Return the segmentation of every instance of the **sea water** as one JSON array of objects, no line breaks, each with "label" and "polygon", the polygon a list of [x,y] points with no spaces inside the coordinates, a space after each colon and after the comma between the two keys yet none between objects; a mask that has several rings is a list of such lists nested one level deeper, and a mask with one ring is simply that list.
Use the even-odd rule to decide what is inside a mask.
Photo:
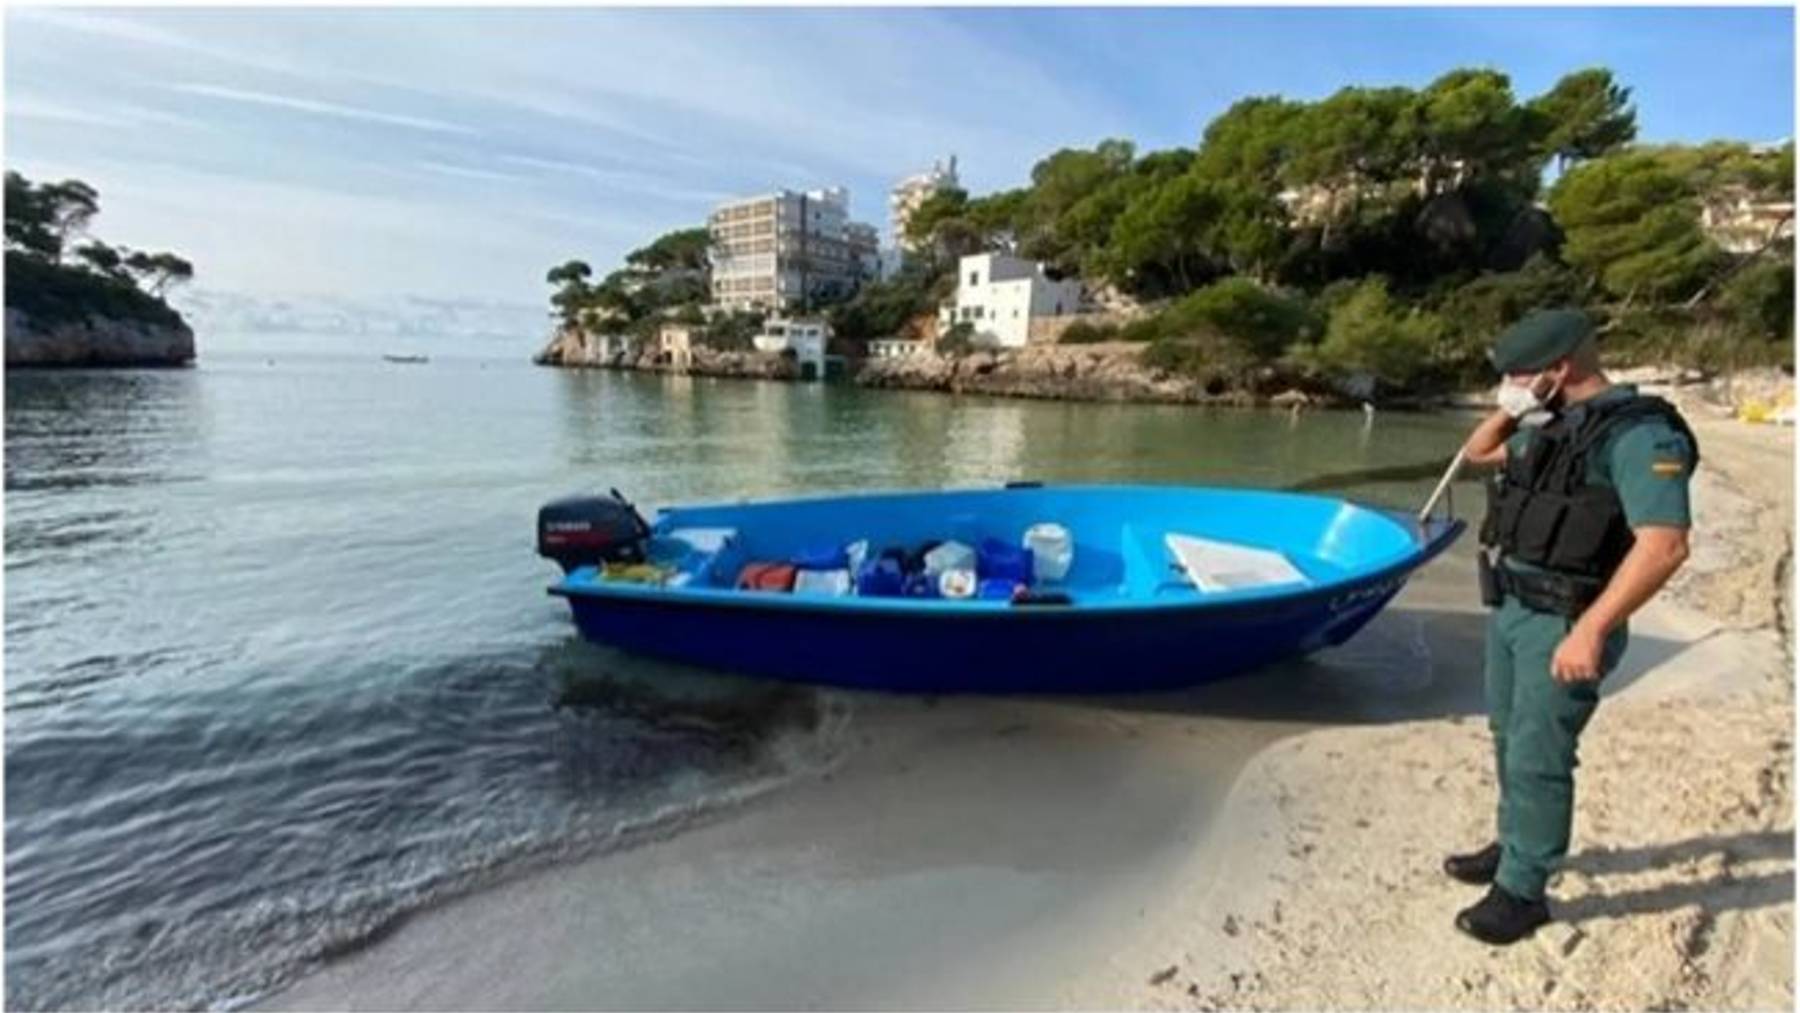
[{"label": "sea water", "polygon": [[1289,485],[1326,475],[1332,489],[1399,506],[1422,500],[1463,423],[1429,416],[1266,412],[1004,400],[808,385],[548,369],[478,351],[404,366],[340,341],[332,353],[291,346],[271,355],[247,340],[178,371],[15,372],[6,375],[6,1006],[14,1008],[231,1005],[266,992],[308,965],[372,942],[422,906],[529,868],[673,833],[831,763],[845,745],[852,697],[655,664],[579,643],[561,602],[543,593],[557,571],[533,554],[533,512],[546,498],[616,487],[644,504],[868,488],[995,484],[1016,479]]}]

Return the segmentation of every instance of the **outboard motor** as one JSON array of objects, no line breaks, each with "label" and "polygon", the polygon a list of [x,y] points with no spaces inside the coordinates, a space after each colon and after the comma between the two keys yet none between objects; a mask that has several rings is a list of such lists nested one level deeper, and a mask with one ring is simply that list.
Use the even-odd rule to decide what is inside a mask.
[{"label": "outboard motor", "polygon": [[566,574],[578,567],[606,563],[634,563],[644,561],[650,527],[632,504],[614,488],[608,497],[586,495],[568,497],[545,504],[538,512],[537,531],[538,554],[556,562]]}]

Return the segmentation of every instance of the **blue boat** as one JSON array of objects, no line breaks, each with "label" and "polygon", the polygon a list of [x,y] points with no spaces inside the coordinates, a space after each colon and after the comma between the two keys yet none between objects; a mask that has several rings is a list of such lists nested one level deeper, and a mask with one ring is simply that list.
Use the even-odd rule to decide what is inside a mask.
[{"label": "blue boat", "polygon": [[[1002,488],[862,494],[665,508],[648,522],[620,498],[558,501],[539,513],[539,550],[565,566],[565,576],[549,593],[567,599],[582,637],[631,652],[763,677],[862,689],[934,693],[1108,693],[1165,690],[1216,680],[1348,640],[1400,591],[1409,575],[1448,547],[1464,529],[1462,520],[1416,517],[1330,497],[1230,488],[1133,486],[1051,486],[1023,483]],[[786,564],[849,568],[837,554],[871,547],[958,544],[1003,554],[1045,523],[1060,531],[1074,550],[1058,580],[1028,578],[1011,596],[986,596],[994,580],[980,580],[981,596],[943,597],[928,585],[896,596],[845,592],[843,575],[824,590],[752,590],[739,587],[760,560],[781,579]]]}]

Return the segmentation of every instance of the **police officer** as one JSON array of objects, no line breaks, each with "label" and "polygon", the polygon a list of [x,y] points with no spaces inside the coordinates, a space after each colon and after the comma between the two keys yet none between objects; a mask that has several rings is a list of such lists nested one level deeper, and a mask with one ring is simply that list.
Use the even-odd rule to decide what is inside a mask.
[{"label": "police officer", "polygon": [[[1447,858],[1444,870],[1463,883],[1492,886],[1484,898],[1455,917],[1457,928],[1489,944],[1512,944],[1550,919],[1544,897],[1545,883],[1568,849],[1578,739],[1598,703],[1598,681],[1615,667],[1627,644],[1626,619],[1662,587],[1688,555],[1688,482],[1698,459],[1697,441],[1678,413],[1665,401],[1610,382],[1601,370],[1591,323],[1579,310],[1557,309],[1533,313],[1498,337],[1490,358],[1503,377],[1499,409],[1478,425],[1464,447],[1468,462],[1494,466],[1479,558],[1484,603],[1490,604],[1485,663],[1486,696],[1500,788],[1497,841],[1478,851]],[[1541,425],[1520,425],[1544,413],[1550,418]]]}]

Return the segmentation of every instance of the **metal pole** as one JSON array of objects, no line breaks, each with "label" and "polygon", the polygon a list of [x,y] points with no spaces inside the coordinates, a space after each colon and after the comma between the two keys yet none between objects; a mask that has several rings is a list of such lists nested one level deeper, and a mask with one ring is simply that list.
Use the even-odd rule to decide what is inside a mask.
[{"label": "metal pole", "polygon": [[1465,448],[1459,448],[1442,477],[1418,514],[1418,520],[1422,523],[1427,521],[1439,501],[1448,490],[1465,463]]}]

